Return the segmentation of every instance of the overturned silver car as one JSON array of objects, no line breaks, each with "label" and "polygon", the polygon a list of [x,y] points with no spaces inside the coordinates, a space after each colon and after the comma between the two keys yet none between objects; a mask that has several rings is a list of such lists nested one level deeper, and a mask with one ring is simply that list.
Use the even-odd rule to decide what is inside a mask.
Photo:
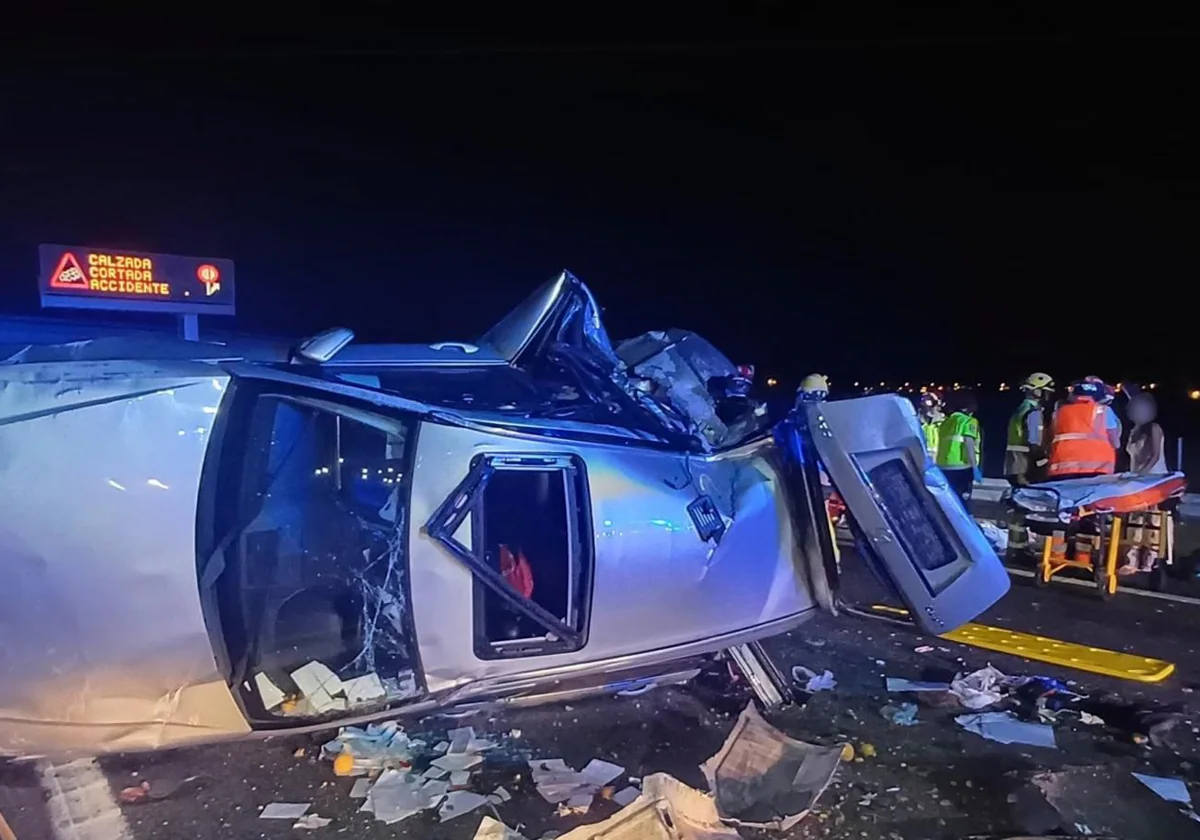
[{"label": "overturned silver car", "polygon": [[541,702],[689,679],[708,656],[726,650],[768,698],[772,671],[753,642],[796,627],[819,609],[835,610],[838,571],[821,488],[823,469],[855,517],[861,551],[906,602],[921,627],[942,633],[974,617],[1006,592],[1008,579],[980,531],[927,460],[912,408],[899,397],[881,396],[803,406],[773,428],[750,398],[713,386],[736,373],[731,362],[695,334],[669,330],[613,345],[589,289],[566,272],[542,288],[474,344],[355,346],[348,331],[331,330],[286,353],[191,342],[118,340],[26,348],[0,365],[0,754],[16,755],[141,749],[341,724],[453,706]]}]

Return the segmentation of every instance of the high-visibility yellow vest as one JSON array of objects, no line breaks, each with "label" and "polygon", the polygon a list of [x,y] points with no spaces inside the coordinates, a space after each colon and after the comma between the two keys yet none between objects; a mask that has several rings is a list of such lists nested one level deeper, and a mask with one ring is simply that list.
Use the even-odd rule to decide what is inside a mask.
[{"label": "high-visibility yellow vest", "polygon": [[927,452],[935,458],[937,457],[939,436],[939,428],[940,424],[931,420],[921,420],[921,427]]},{"label": "high-visibility yellow vest", "polygon": [[981,460],[979,423],[976,418],[961,412],[953,412],[942,422],[938,435],[938,445],[936,462],[939,467],[950,469],[966,468],[970,466],[965,443],[968,437],[976,442],[976,455]]}]

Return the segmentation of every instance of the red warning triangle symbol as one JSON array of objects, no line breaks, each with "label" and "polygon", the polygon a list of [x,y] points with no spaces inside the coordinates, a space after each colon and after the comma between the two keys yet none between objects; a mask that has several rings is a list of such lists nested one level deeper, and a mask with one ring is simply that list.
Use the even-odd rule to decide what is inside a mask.
[{"label": "red warning triangle symbol", "polygon": [[60,289],[70,289],[75,290],[88,288],[88,280],[78,261],[71,252],[64,253],[50,279],[49,284],[51,288]]}]

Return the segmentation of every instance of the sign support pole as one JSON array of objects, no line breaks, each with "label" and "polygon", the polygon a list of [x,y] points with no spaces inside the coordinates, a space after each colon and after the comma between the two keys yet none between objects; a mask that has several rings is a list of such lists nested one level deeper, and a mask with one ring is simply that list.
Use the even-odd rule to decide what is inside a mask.
[{"label": "sign support pole", "polygon": [[198,315],[194,314],[183,314],[178,316],[179,327],[182,338],[187,341],[199,341]]}]

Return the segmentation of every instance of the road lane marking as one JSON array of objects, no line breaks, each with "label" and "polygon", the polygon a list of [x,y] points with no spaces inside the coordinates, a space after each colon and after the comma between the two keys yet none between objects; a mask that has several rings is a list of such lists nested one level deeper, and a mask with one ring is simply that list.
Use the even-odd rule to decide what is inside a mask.
[{"label": "road lane marking", "polygon": [[57,840],[133,840],[132,834],[119,805],[113,795],[109,781],[94,759],[80,759],[60,764],[41,761],[36,766],[40,783],[47,796],[46,806],[52,829]]}]

